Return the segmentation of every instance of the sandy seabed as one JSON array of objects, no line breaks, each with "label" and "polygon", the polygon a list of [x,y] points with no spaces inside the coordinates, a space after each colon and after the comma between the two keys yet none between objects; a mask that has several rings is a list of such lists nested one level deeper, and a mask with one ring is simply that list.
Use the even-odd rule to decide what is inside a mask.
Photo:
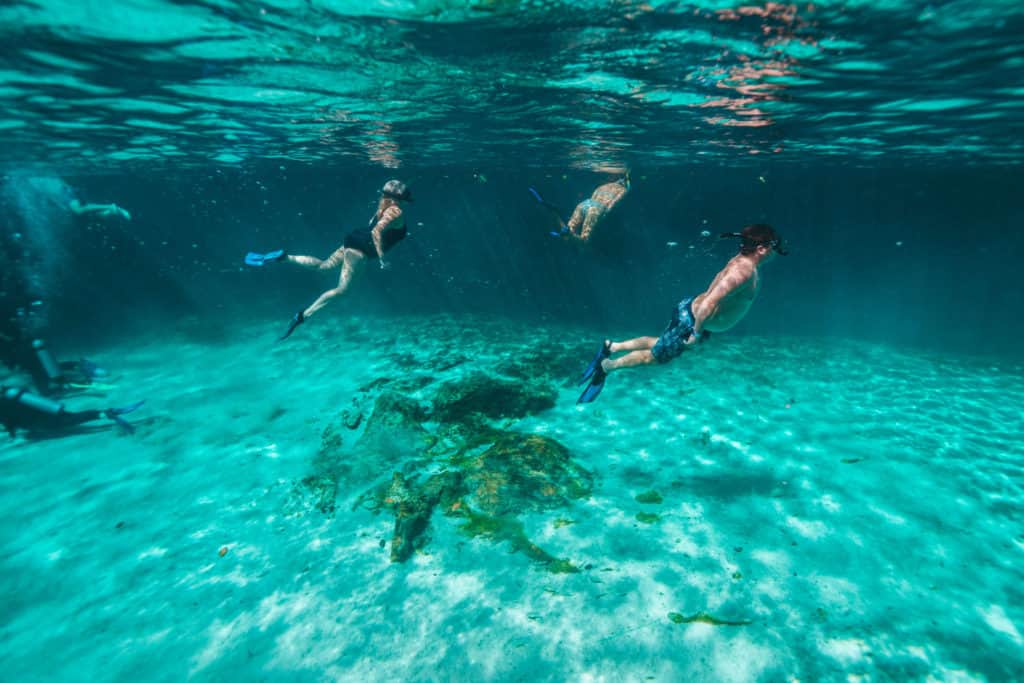
[{"label": "sandy seabed", "polygon": [[[106,395],[76,397],[70,406],[120,405],[145,397],[134,436],[108,426],[58,439],[0,438],[0,576],[5,616],[0,621],[0,667],[6,680],[265,681],[382,680],[767,681],[878,680],[997,681],[1016,679],[1024,668],[1024,373],[1020,360],[960,358],[832,339],[722,337],[664,367],[613,373],[597,403],[577,407],[574,378],[601,340],[601,331],[539,327],[475,318],[340,319],[326,314],[305,324],[287,343],[273,344],[275,329],[263,323],[227,328],[217,340],[168,335],[85,352],[114,372],[116,385]],[[435,513],[424,544],[405,562],[390,561],[395,516],[356,504],[364,489],[339,489],[335,514],[323,514],[301,490],[328,427],[369,388],[414,377],[421,387],[405,394],[426,403],[439,384],[493,368],[516,358],[554,376],[555,406],[525,417],[495,421],[504,429],[555,439],[593,476],[593,490],[552,515],[525,510],[519,519],[528,538],[578,571],[554,573],[503,541],[466,535],[457,519]],[[549,351],[552,340],[580,339],[578,346]],[[350,439],[346,458],[362,456]]]}]

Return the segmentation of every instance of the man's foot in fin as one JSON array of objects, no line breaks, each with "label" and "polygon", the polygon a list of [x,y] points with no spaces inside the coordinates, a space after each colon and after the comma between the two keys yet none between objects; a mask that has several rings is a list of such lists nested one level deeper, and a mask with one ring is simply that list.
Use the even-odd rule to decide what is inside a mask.
[{"label": "man's foot in fin", "polygon": [[610,347],[611,343],[609,340],[605,340],[594,358],[587,367],[577,382],[578,385],[583,384],[592,378],[604,359],[610,357]]},{"label": "man's foot in fin", "polygon": [[303,323],[305,320],[304,312],[300,310],[292,318],[285,334],[280,337],[278,341],[282,341],[288,338],[292,334],[296,327]]},{"label": "man's foot in fin", "polygon": [[144,399],[128,406],[117,408],[112,408],[104,411],[104,415],[115,422],[129,433],[134,433],[134,427],[120,416],[128,414],[134,411],[144,404]]},{"label": "man's foot in fin", "polygon": [[245,264],[252,266],[262,266],[266,263],[280,260],[286,256],[285,251],[279,249],[264,254],[253,252],[249,252],[245,257]]},{"label": "man's foot in fin", "polygon": [[599,362],[597,367],[590,379],[590,383],[579,397],[577,404],[594,402],[603,389],[607,373],[603,368]]}]

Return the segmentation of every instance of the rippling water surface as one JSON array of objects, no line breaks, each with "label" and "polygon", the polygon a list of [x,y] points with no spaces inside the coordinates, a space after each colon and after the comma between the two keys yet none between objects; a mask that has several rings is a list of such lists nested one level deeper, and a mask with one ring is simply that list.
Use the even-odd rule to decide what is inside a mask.
[{"label": "rippling water surface", "polygon": [[794,160],[834,157],[853,163],[950,160],[1009,163],[1021,156],[1024,113],[1024,5],[1012,1],[779,3],[626,1],[534,2],[514,0],[353,2],[337,0],[13,1],[0,8],[0,129],[7,141],[1,160],[35,162],[42,154],[70,165],[110,165],[132,160],[180,165],[268,158],[320,161],[366,160],[395,167],[411,161],[564,165],[590,169],[708,157],[734,163],[756,153]]}]

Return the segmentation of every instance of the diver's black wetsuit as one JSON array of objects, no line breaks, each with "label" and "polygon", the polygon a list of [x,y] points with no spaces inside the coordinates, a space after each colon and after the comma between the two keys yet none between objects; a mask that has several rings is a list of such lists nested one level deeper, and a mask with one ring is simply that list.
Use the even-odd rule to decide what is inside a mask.
[{"label": "diver's black wetsuit", "polygon": [[19,428],[34,432],[53,432],[63,430],[89,422],[105,418],[113,420],[129,431],[133,431],[131,426],[119,416],[137,409],[141,402],[125,408],[113,408],[102,410],[68,411],[63,404],[30,392],[26,388],[0,386],[0,422],[12,437]]}]

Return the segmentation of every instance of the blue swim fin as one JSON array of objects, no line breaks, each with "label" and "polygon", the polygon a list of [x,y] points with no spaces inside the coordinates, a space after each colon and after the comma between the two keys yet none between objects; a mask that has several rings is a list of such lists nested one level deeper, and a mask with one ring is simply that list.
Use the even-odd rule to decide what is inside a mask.
[{"label": "blue swim fin", "polygon": [[560,237],[568,232],[567,222],[561,218],[563,212],[560,208],[544,200],[537,190],[532,187],[527,187],[528,190],[538,203],[539,203],[551,212],[557,220],[560,226],[560,231],[551,231],[550,234],[555,237]]},{"label": "blue swim fin", "polygon": [[247,265],[254,266],[263,266],[265,263],[277,261],[283,258],[285,254],[284,250],[278,249],[264,254],[253,252],[247,253],[244,260]]},{"label": "blue swim fin", "polygon": [[133,412],[144,404],[144,399],[128,406],[117,408],[112,408],[105,411],[104,415],[114,421],[129,433],[134,433],[134,427],[120,416]]},{"label": "blue swim fin", "polygon": [[607,375],[606,371],[598,364],[596,369],[590,379],[590,384],[584,390],[578,399],[577,404],[593,402],[602,391]]},{"label": "blue swim fin", "polygon": [[577,382],[578,385],[590,380],[601,365],[602,361],[610,356],[610,343],[606,341],[602,343],[598,352],[583,373]]}]

